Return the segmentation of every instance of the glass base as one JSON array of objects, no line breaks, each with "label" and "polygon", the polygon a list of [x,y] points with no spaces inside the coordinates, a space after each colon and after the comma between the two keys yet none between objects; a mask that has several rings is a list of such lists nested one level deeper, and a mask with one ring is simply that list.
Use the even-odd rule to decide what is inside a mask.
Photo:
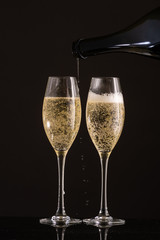
[{"label": "glass base", "polygon": [[51,216],[53,217],[49,218],[40,219],[40,223],[43,224],[52,225],[50,226],[59,227],[65,227],[76,224],[79,224],[83,221],[79,219],[70,218],[69,216]]},{"label": "glass base", "polygon": [[111,216],[97,216],[94,218],[85,219],[82,221],[88,225],[91,225],[99,227],[103,227],[102,228],[104,227],[117,225],[121,225],[125,224],[125,220],[112,218]]}]

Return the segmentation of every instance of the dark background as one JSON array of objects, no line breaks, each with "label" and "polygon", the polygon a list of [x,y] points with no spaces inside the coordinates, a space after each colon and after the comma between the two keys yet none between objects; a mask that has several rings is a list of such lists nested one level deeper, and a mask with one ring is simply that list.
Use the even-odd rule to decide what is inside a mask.
[{"label": "dark background", "polygon": [[[0,147],[1,151],[0,166],[0,216],[31,216],[46,217],[55,214],[57,203],[57,167],[56,156],[46,137],[42,123],[41,115],[43,99],[48,76],[59,75],[76,75],[76,60],[72,57],[71,46],[73,41],[79,38],[91,37],[109,34],[128,26],[142,16],[160,5],[160,1],[156,0],[148,1],[143,0],[127,1],[105,1],[85,2],[84,4],[80,1],[55,1],[52,5],[40,4],[36,5],[27,3],[24,7],[0,8],[0,71],[1,89],[0,93],[1,101],[1,130]],[[160,118],[159,111],[160,61],[138,55],[121,53],[115,53],[106,55],[89,58],[80,62],[80,89],[83,111],[82,124],[78,135],[67,156],[65,172],[65,204],[68,215],[81,218],[94,216],[99,212],[100,194],[100,168],[99,157],[88,135],[85,122],[85,106],[91,77],[102,75],[120,77],[125,101],[126,117],[124,129],[121,137],[110,158],[108,172],[108,204],[110,215],[125,218],[160,218],[160,198],[159,191],[160,179],[159,170],[160,166],[159,151]]]}]

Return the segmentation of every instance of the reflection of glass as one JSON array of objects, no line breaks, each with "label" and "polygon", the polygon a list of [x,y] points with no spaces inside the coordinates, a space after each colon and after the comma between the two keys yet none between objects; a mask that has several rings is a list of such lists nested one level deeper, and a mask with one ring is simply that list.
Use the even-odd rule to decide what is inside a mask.
[{"label": "reflection of glass", "polygon": [[80,126],[81,116],[81,106],[79,94],[76,78],[72,77],[49,77],[46,89],[43,105],[43,123],[46,134],[51,144],[55,151],[57,156],[58,166],[58,205],[56,213],[51,219],[41,219],[40,222],[49,224],[57,226],[61,225],[61,226],[69,224],[79,223],[82,222],[78,219],[72,219],[66,215],[64,204],[64,173],[65,161],[67,153],[73,142],[78,132]]},{"label": "reflection of glass", "polygon": [[120,136],[123,128],[125,111],[122,92],[120,86],[120,82],[118,78],[112,77],[104,77],[100,78],[92,78],[92,79],[88,96],[86,111],[86,119],[88,131],[93,142],[98,152],[100,157],[101,167],[101,201],[99,214],[95,218],[89,219],[84,220],[85,223],[99,226],[103,225],[124,223],[124,220],[114,219],[109,215],[107,207],[107,171],[108,159]]},{"label": "reflection of glass", "polygon": [[60,228],[56,228],[57,240],[64,240],[64,237],[66,228],[62,228],[64,227]]},{"label": "reflection of glass", "polygon": [[109,227],[107,228],[108,227],[104,228],[99,228],[99,230],[100,240],[107,240],[107,238]]}]

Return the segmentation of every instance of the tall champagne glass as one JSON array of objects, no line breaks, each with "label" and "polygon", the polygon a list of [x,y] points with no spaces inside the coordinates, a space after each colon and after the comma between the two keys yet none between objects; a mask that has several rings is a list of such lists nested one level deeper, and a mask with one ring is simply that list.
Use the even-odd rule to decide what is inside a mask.
[{"label": "tall champagne glass", "polygon": [[92,78],[90,88],[88,95],[86,110],[86,121],[89,134],[98,152],[100,157],[101,169],[101,199],[99,215],[94,218],[90,219],[85,219],[84,222],[88,224],[98,225],[96,226],[115,224],[123,224],[125,220],[118,219],[114,219],[109,215],[107,207],[107,168],[109,157],[119,138],[121,134],[123,127],[124,122],[125,112],[123,97],[120,85],[120,80],[116,77],[101,77],[97,78]]},{"label": "tall champagne glass", "polygon": [[46,134],[57,156],[58,168],[58,203],[57,210],[54,216],[50,218],[41,219],[40,222],[46,224],[50,224],[56,226],[66,226],[66,225],[79,223],[82,221],[78,219],[73,219],[66,215],[64,203],[64,173],[65,161],[67,153],[76,137],[79,130],[81,119],[81,106],[78,87],[76,77],[65,76],[63,77],[49,77],[44,98],[42,116],[43,114],[43,123]]}]

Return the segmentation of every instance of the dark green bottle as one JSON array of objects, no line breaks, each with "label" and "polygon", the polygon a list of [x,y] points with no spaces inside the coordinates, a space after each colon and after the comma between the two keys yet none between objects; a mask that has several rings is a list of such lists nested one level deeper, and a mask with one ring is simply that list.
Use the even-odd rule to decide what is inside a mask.
[{"label": "dark green bottle", "polygon": [[146,15],[130,26],[120,31],[110,35],[92,38],[84,39],[80,39],[74,42],[73,43],[72,48],[73,56],[84,59],[90,56],[92,56],[114,52],[122,52],[133,53],[160,59],[160,8],[157,8]]}]

